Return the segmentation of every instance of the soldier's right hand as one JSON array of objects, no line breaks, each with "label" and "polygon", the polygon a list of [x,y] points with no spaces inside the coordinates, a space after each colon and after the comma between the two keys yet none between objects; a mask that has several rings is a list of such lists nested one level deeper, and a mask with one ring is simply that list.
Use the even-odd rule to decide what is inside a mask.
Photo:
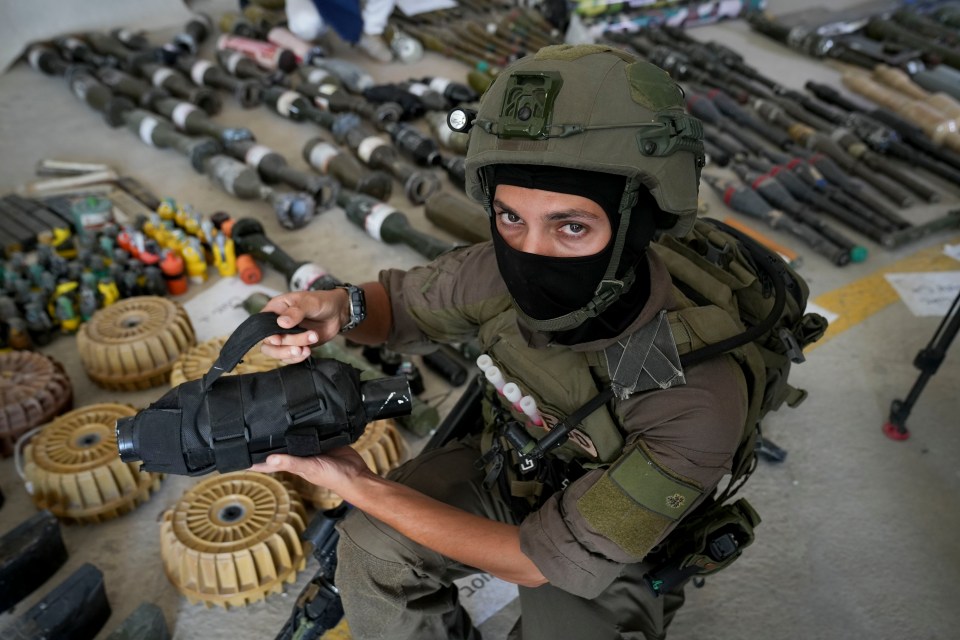
[{"label": "soldier's right hand", "polygon": [[273,298],[263,307],[262,311],[276,313],[278,325],[284,329],[300,325],[308,331],[295,334],[276,334],[265,338],[260,349],[263,354],[280,360],[285,364],[294,364],[305,360],[310,354],[310,346],[318,344],[322,344],[337,336],[341,328],[350,320],[350,302],[346,291],[340,288],[327,291],[303,291],[284,293]]}]

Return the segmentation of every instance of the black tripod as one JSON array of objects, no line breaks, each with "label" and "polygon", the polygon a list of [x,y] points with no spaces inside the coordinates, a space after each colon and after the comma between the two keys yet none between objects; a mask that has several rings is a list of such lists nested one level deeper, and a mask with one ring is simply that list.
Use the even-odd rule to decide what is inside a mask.
[{"label": "black tripod", "polygon": [[928,345],[917,354],[914,364],[921,372],[905,400],[894,400],[891,405],[889,420],[883,426],[883,432],[893,440],[906,440],[909,436],[909,432],[905,425],[907,419],[920,394],[931,377],[935,374],[943,360],[947,350],[960,329],[960,293],[958,293]]}]

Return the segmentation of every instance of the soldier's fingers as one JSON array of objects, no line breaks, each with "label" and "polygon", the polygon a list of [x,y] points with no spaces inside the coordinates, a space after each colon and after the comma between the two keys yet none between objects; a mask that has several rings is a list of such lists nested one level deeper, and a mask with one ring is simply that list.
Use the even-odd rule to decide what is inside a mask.
[{"label": "soldier's fingers", "polygon": [[265,312],[272,312],[279,315],[286,311],[290,306],[294,306],[295,302],[288,294],[281,294],[269,300],[260,311]]},{"label": "soldier's fingers", "polygon": [[250,467],[251,470],[267,473],[274,473],[280,471],[285,471],[294,472],[297,461],[302,459],[286,454],[271,454],[264,462],[258,463]]},{"label": "soldier's fingers", "polygon": [[317,343],[319,339],[318,333],[313,330],[303,332],[288,334],[276,334],[267,337],[264,341],[265,344],[273,346],[308,346]]},{"label": "soldier's fingers", "polygon": [[307,358],[310,354],[310,349],[306,346],[288,345],[278,346],[263,344],[260,352],[267,356],[280,360],[286,364],[294,364]]},{"label": "soldier's fingers", "polygon": [[313,458],[298,457],[284,454],[275,454],[268,457],[266,461],[266,467],[274,471],[285,471],[296,474],[308,480],[317,475],[317,472],[320,466],[317,460]]},{"label": "soldier's fingers", "polygon": [[299,306],[290,306],[278,314],[277,322],[280,327],[287,328],[295,327],[305,319],[306,315],[305,310]]}]

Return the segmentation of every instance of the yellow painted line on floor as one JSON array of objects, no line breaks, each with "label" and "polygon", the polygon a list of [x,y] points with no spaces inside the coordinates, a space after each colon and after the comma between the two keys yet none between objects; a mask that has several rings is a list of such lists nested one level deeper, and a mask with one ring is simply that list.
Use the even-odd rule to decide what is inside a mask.
[{"label": "yellow painted line on floor", "polygon": [[890,305],[900,299],[896,291],[885,279],[884,273],[901,273],[947,271],[958,270],[959,262],[943,253],[943,244],[960,244],[960,235],[914,254],[880,269],[870,275],[819,296],[811,302],[839,315],[837,319],[830,324],[823,338],[806,348],[808,352]]}]

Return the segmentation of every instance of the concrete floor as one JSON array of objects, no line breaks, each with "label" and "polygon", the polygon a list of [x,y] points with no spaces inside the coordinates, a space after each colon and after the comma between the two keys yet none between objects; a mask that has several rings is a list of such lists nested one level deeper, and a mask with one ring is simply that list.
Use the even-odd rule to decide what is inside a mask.
[{"label": "concrete floor", "polygon": [[[708,580],[702,589],[688,589],[688,600],[672,627],[671,637],[711,640],[776,638],[786,640],[853,638],[934,640],[959,637],[960,614],[955,593],[960,575],[960,468],[959,357],[957,344],[925,391],[910,418],[911,439],[893,443],[880,432],[892,399],[904,396],[917,375],[911,361],[933,334],[939,320],[915,317],[898,301],[809,352],[807,363],[795,368],[792,380],[811,394],[805,405],[769,416],[764,432],[790,454],[782,464],[762,463],[744,492],[763,517],[756,542],[733,568]],[[0,78],[0,194],[32,180],[35,161],[47,157],[107,163],[140,180],[157,194],[172,196],[208,213],[223,209],[236,216],[255,216],[291,255],[320,262],[345,281],[365,281],[387,266],[410,267],[424,260],[406,247],[379,245],[347,221],[340,210],[330,210],[297,234],[281,230],[265,203],[234,200],[193,172],[177,153],[148,148],[126,129],[109,130],[98,115],[77,101],[61,81],[39,75],[20,63]],[[70,560],[55,578],[17,608],[22,612],[82,562],[92,561],[106,573],[106,587],[114,613],[99,637],[104,637],[145,599],[160,605],[176,638],[273,638],[310,571],[283,594],[240,610],[225,611],[189,605],[168,582],[160,566],[158,520],[196,480],[167,477],[158,493],[135,512],[101,525],[63,527]],[[721,40],[742,52],[750,63],[796,89],[811,77],[838,85],[837,74],[828,67],[797,56],[751,33],[743,23],[729,23],[696,30],[696,38]],[[926,248],[960,241],[957,233],[934,236],[891,252],[864,240],[872,255],[865,263],[839,269],[808,253],[800,272],[810,284],[811,298],[838,289]],[[250,127],[260,142],[284,154],[295,167],[306,168],[299,154],[304,141],[317,133],[314,125],[289,123],[263,109],[243,111],[227,98],[219,122]],[[78,405],[109,400],[143,406],[163,394],[162,388],[136,393],[110,393],[93,386],[81,367],[72,337],[62,337],[42,350],[63,362],[73,382]],[[0,460],[0,485],[7,497],[0,518],[4,532],[35,511],[9,459]],[[465,67],[429,54],[417,66],[363,64],[382,82],[432,74],[463,78]],[[946,195],[939,205],[912,207],[903,215],[921,223],[957,205],[960,186],[929,180]],[[514,602],[481,625],[487,639],[503,638],[519,613]],[[421,210],[395,195],[391,202],[408,213],[415,227],[451,239],[426,221]],[[725,208],[706,187],[702,192],[715,216],[727,215]],[[446,391],[442,383],[430,377],[427,394],[439,398]],[[265,284],[283,290],[282,277],[265,269]],[[362,63],[354,51],[336,50],[337,55]],[[448,396],[439,407],[447,410],[454,399]],[[0,629],[12,618],[0,615]],[[790,239],[768,232],[789,246]]]}]

